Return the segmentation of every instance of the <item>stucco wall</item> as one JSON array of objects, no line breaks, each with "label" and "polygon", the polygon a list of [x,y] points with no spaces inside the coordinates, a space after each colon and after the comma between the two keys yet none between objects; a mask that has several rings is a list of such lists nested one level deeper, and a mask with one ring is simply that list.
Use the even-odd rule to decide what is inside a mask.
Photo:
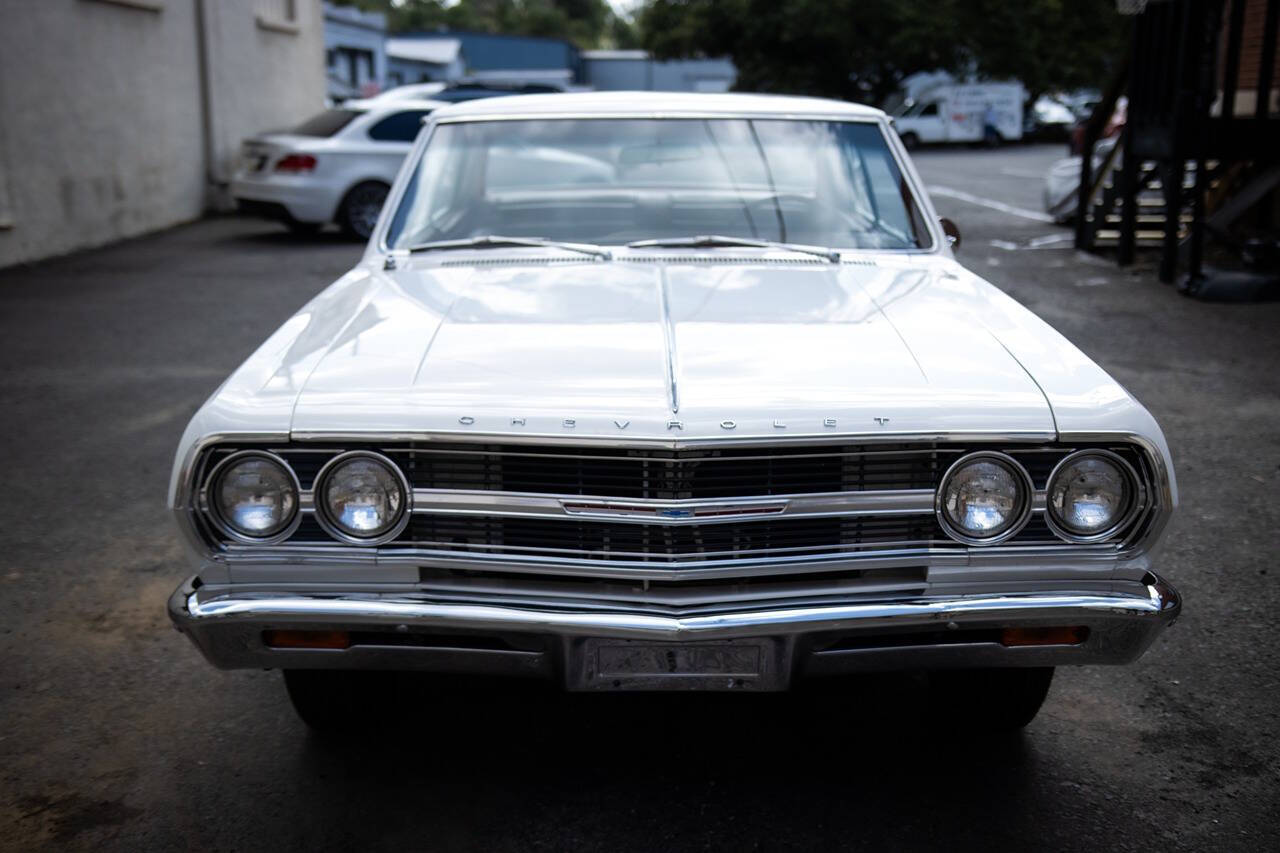
[{"label": "stucco wall", "polygon": [[218,207],[226,207],[225,185],[230,180],[242,140],[260,131],[288,127],[323,109],[326,86],[324,70],[323,19],[320,0],[295,0],[293,26],[271,26],[272,22],[288,23],[258,9],[288,8],[288,2],[263,3],[256,0],[204,0],[206,42],[209,52],[211,140],[213,149],[210,174],[217,188],[211,203]]},{"label": "stucco wall", "polygon": [[290,123],[321,106],[324,90],[320,0],[296,0],[296,34],[259,27],[263,0],[204,0],[213,95],[208,114],[213,158],[206,163],[206,125],[200,69],[198,0],[0,0],[0,157],[0,267],[141,234],[198,217],[216,198],[206,174],[225,180],[241,137],[267,127]]}]

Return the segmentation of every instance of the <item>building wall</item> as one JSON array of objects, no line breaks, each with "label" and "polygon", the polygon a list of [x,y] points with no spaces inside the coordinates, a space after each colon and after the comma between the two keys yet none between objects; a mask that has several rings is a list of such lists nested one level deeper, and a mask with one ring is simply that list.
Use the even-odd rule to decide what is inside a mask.
[{"label": "building wall", "polygon": [[[319,0],[202,0],[206,18],[205,37],[208,47],[211,157],[208,169],[214,192],[209,201],[214,208],[226,208],[230,202],[225,192],[244,138],[265,130],[286,128],[323,109],[325,94],[322,9]],[[102,0],[74,0],[82,3]]]},{"label": "building wall", "polygon": [[655,61],[637,51],[588,53],[583,56],[586,83],[595,89],[613,91],[638,90],[694,92],[698,91],[721,92],[728,91],[736,80],[736,68],[729,59],[710,59]]},{"label": "building wall", "polygon": [[402,33],[397,38],[447,38],[461,40],[467,72],[482,71],[539,70],[570,69],[579,80],[582,72],[579,51],[570,43],[561,39],[456,31],[435,33]]},{"label": "building wall", "polygon": [[[1257,101],[1257,91],[1262,65],[1262,50],[1265,31],[1266,0],[1230,0],[1224,6],[1218,53],[1218,82],[1221,87],[1226,59],[1229,24],[1232,4],[1239,2],[1244,4],[1243,26],[1241,33],[1240,56],[1234,114],[1245,115],[1255,112]],[[1276,51],[1272,73],[1271,101],[1267,112],[1274,113],[1280,110],[1280,50]]]},{"label": "building wall", "polygon": [[[355,7],[335,5],[324,3],[324,45],[326,52],[326,68],[328,77],[353,85],[355,92],[362,93],[369,87],[379,90],[388,86],[388,58],[386,54],[386,17],[380,13],[363,11]],[[356,64],[356,81],[350,80],[349,51],[359,51],[360,59]]]},{"label": "building wall", "polygon": [[463,76],[465,72],[464,62],[461,58],[447,64],[439,64],[429,63],[395,57],[388,57],[388,74],[386,88],[392,88],[399,85],[427,82],[448,82],[456,80]]},{"label": "building wall", "polygon": [[[203,0],[204,22],[199,15],[201,0],[0,0],[0,189],[0,266],[41,258],[145,233],[199,217],[218,197],[217,182],[228,178],[240,138],[268,127],[286,125],[321,107],[324,88],[319,0]],[[206,106],[200,66],[200,31],[205,31],[212,97]],[[292,6],[292,22],[284,15]]]}]

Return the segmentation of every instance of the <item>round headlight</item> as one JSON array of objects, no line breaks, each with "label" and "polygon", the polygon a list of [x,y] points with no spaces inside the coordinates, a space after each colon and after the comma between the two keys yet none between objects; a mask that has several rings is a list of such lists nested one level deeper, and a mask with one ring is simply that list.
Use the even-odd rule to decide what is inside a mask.
[{"label": "round headlight", "polygon": [[937,515],[945,531],[954,539],[970,544],[993,544],[1008,538],[1017,532],[1029,517],[1032,486],[1029,476],[1017,462],[1002,453],[980,452],[961,457],[944,476],[937,498]]},{"label": "round headlight", "polygon": [[318,474],[315,500],[322,525],[337,538],[362,544],[378,544],[389,540],[400,532],[408,520],[409,487],[399,469],[387,458],[377,454],[358,451],[337,456]]},{"label": "round headlight", "polygon": [[1136,483],[1129,467],[1121,458],[1107,451],[1081,451],[1064,458],[1053,471],[1049,480],[1046,499],[1047,514],[1050,525],[1058,535],[1070,541],[1094,541],[1108,537],[1127,521],[1131,510],[1136,504]]},{"label": "round headlight", "polygon": [[266,452],[244,451],[227,456],[211,474],[207,500],[212,517],[222,530],[237,539],[255,541],[270,540],[287,533],[297,516],[299,486],[294,474],[280,458]]}]

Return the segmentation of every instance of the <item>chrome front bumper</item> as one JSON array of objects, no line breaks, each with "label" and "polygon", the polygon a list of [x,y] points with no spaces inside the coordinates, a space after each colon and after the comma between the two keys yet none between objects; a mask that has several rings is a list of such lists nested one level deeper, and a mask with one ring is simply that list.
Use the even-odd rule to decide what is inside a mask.
[{"label": "chrome front bumper", "polygon": [[[202,588],[194,576],[173,592],[168,607],[171,618],[213,664],[221,668],[355,668],[466,672],[558,678],[573,690],[598,687],[594,656],[601,642],[682,648],[704,644],[754,643],[769,661],[762,676],[734,685],[757,689],[784,689],[794,676],[897,669],[1128,663],[1140,656],[1182,609],[1177,591],[1152,573],[1141,582],[1117,582],[1111,592],[944,596],[686,616],[615,612],[526,609],[499,606],[435,603],[409,593],[310,593]],[[263,634],[271,630],[349,631],[354,642],[346,649],[286,649],[267,646]],[[996,635],[1003,628],[1086,627],[1085,640],[1075,645],[1005,646]],[[643,687],[623,679],[608,679],[612,687]]]}]

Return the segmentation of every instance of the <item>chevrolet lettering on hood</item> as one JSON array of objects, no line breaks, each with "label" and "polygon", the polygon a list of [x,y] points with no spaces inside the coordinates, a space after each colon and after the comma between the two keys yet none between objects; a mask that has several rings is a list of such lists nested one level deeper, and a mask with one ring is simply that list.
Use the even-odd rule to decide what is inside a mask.
[{"label": "chevrolet lettering on hood", "polygon": [[743,95],[586,93],[485,99],[433,111],[389,194],[361,261],[287,320],[197,411],[178,446],[168,498],[193,566],[168,603],[174,623],[216,667],[280,669],[299,716],[318,729],[377,725],[368,670],[465,673],[542,678],[574,691],[772,691],[872,670],[923,672],[941,726],[1016,730],[1036,715],[1057,666],[1130,663],[1177,617],[1182,603],[1152,558],[1178,496],[1168,446],[1152,416],[1119,383],[1043,321],[957,262],[913,166],[883,112],[836,101]]},{"label": "chevrolet lettering on hood", "polygon": [[[815,426],[819,425],[825,428],[834,428],[839,424],[836,418],[827,417],[821,419]],[[562,418],[559,422],[561,427],[565,429],[575,429],[578,424],[577,418]],[[511,427],[526,427],[529,422],[527,417],[513,417],[508,421]],[[474,426],[478,424],[476,417],[468,415],[458,417],[458,423],[464,426]],[[720,429],[731,430],[737,428],[737,421],[730,419],[719,420]],[[669,430],[676,429],[683,430],[685,422],[678,420],[668,420],[665,427]],[[630,424],[629,420],[612,419],[612,423],[618,430],[625,430]],[[873,417],[872,421],[881,427],[885,425],[891,420],[887,417]],[[771,425],[776,429],[787,429],[787,423],[774,419]]]}]

